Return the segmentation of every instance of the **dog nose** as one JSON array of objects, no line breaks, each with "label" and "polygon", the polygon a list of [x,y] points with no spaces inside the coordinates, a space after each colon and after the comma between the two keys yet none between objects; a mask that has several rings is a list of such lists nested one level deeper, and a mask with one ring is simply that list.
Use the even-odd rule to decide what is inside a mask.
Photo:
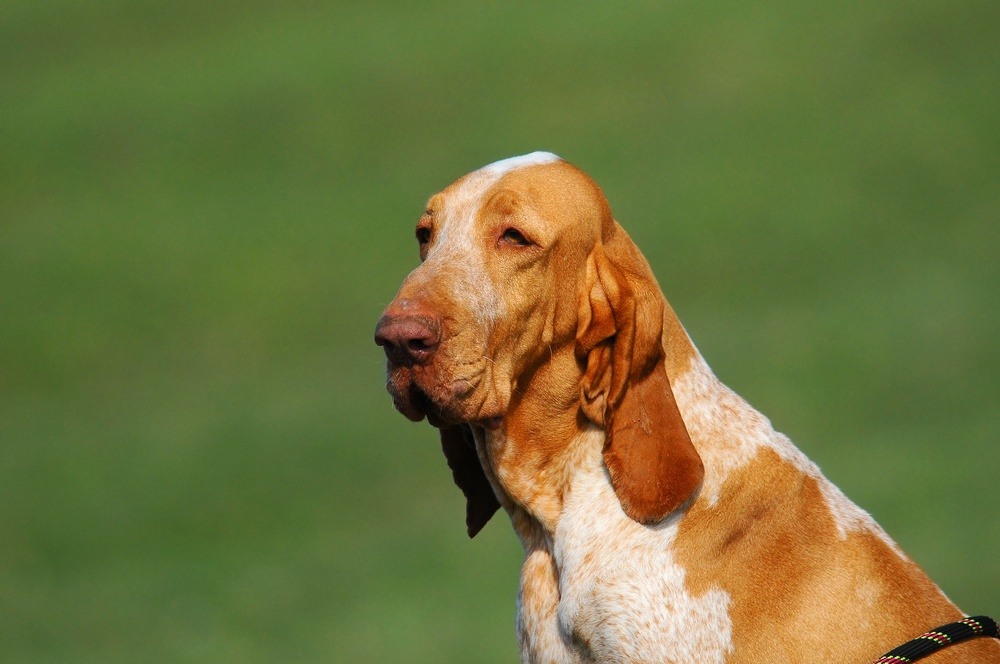
[{"label": "dog nose", "polygon": [[390,363],[394,365],[422,365],[430,361],[439,345],[441,336],[439,319],[422,308],[414,306],[406,306],[408,302],[404,301],[400,306],[392,305],[381,317],[376,327],[374,337],[375,343],[382,347]]}]

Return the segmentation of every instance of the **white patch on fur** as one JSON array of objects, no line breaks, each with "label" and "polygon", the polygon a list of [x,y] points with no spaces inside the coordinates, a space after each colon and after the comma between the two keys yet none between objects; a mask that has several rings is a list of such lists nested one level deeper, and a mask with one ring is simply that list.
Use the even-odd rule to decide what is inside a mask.
[{"label": "white patch on fur", "polygon": [[[678,531],[678,518],[672,518],[652,528],[638,524],[624,514],[610,484],[600,456],[605,434],[593,427],[571,446],[590,451],[583,466],[576,470],[552,544],[559,588],[550,588],[547,595],[540,597],[536,587],[533,599],[525,592],[519,611],[518,625],[561,635],[561,639],[545,638],[543,650],[522,653],[525,662],[594,662],[611,663],[670,662],[677,664],[722,664],[733,649],[729,593],[715,587],[696,597],[685,586],[685,570],[677,564],[671,550]],[[538,584],[537,569],[530,569],[528,559],[522,577],[522,587]],[[528,635],[527,642],[542,643]],[[553,602],[558,609],[552,614]]]},{"label": "white patch on fur", "polygon": [[446,199],[447,203],[443,209],[437,210],[436,239],[421,268],[440,283],[448,284],[452,298],[474,313],[482,324],[498,319],[504,314],[503,300],[496,285],[491,280],[485,267],[482,243],[477,236],[475,221],[481,206],[483,196],[493,183],[493,178],[484,178],[476,172],[467,176],[463,184]]},{"label": "white patch on fur", "polygon": [[536,151],[528,154],[508,158],[494,162],[479,169],[482,171],[487,171],[499,177],[511,171],[528,166],[551,163],[561,161],[561,158],[550,152],[540,151]]},{"label": "white patch on fur", "polygon": [[524,167],[558,161],[559,157],[549,152],[534,152],[529,154],[497,161],[467,175],[456,190],[448,196],[446,208],[436,211],[439,218],[436,228],[437,238],[421,268],[435,279],[447,273],[443,281],[450,284],[453,297],[474,312],[480,322],[486,323],[499,319],[505,311],[498,287],[490,279],[484,264],[482,240],[475,222],[486,194],[505,174]]},{"label": "white patch on fur", "polygon": [[692,368],[673,383],[674,394],[689,431],[700,439],[713,441],[711,448],[699,449],[706,467],[706,476],[701,493],[712,507],[717,503],[722,486],[730,473],[748,464],[761,448],[769,448],[805,475],[815,479],[837,527],[840,538],[845,539],[849,533],[867,531],[876,534],[901,556],[906,556],[870,515],[847,498],[838,487],[825,478],[819,468],[784,435],[775,431],[769,420],[718,380],[699,354],[692,362]]}]

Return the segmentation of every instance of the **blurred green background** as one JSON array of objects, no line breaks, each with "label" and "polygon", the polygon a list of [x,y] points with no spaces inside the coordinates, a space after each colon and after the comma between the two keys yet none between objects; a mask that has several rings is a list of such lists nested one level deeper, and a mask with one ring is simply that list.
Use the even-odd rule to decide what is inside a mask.
[{"label": "blurred green background", "polygon": [[6,662],[516,662],[512,620],[521,550],[506,519],[498,518],[473,542],[464,535],[463,508],[431,429],[397,416],[383,390],[383,357],[371,340],[375,320],[417,258],[411,230],[427,196],[474,167],[536,149],[553,150],[593,174],[653,266],[671,302],[718,375],[762,410],[907,549],[966,611],[1000,614],[1000,316],[1000,4],[994,1],[764,2],[193,2],[32,0],[0,2],[0,657]]}]

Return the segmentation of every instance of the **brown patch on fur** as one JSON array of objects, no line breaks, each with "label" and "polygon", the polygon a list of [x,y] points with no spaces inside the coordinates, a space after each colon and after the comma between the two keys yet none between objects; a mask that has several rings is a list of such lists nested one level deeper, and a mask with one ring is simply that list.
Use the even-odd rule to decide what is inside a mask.
[{"label": "brown patch on fur", "polygon": [[688,572],[686,583],[696,596],[716,587],[730,593],[735,653],[729,662],[790,661],[870,662],[896,646],[937,625],[960,619],[961,615],[914,563],[903,558],[874,531],[853,531],[842,539],[816,479],[805,475],[770,449],[762,449],[748,465],[730,474],[714,507],[697,502],[681,523],[676,546],[678,561]]}]

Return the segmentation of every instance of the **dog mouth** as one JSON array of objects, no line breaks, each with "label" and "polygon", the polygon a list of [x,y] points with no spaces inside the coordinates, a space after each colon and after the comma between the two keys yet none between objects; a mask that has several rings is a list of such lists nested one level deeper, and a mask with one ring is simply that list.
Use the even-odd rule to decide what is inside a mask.
[{"label": "dog mouth", "polygon": [[387,387],[396,409],[411,421],[418,422],[426,418],[433,427],[440,428],[460,424],[471,424],[494,430],[502,424],[503,418],[501,413],[467,414],[462,405],[475,389],[475,385],[467,380],[456,380],[447,388],[441,387],[429,389],[418,382],[412,372],[406,370],[391,372]]},{"label": "dog mouth", "polygon": [[449,409],[442,404],[440,399],[433,398],[427,389],[418,384],[411,371],[402,370],[390,371],[390,379],[387,386],[389,392],[392,397],[395,408],[408,419],[415,422],[419,422],[426,418],[430,424],[436,427],[441,427],[459,423],[455,418],[450,416]]},{"label": "dog mouth", "polygon": [[445,419],[442,409],[435,404],[426,392],[415,383],[410,383],[405,399],[394,398],[395,407],[405,416],[412,421],[420,421],[426,418],[432,426],[441,427],[450,424]]}]

